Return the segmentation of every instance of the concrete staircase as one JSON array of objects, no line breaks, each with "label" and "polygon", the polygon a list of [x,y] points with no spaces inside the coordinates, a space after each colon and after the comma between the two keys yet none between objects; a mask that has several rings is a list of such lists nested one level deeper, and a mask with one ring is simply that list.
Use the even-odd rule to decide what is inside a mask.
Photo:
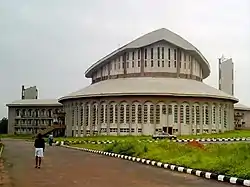
[{"label": "concrete staircase", "polygon": [[56,130],[65,129],[66,128],[65,125],[54,124],[54,125],[49,126],[45,129],[38,132],[37,134],[40,134],[38,133],[42,134],[42,136],[48,135],[47,134],[55,131]]}]

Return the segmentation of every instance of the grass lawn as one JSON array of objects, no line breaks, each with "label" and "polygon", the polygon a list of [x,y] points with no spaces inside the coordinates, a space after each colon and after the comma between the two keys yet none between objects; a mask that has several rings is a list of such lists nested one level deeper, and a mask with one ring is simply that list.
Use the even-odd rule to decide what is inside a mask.
[{"label": "grass lawn", "polygon": [[73,146],[99,150],[132,156],[136,156],[141,158],[145,158],[166,163],[203,170],[206,171],[238,177],[245,179],[250,179],[250,144],[244,143],[218,144],[212,144],[206,145],[204,150],[199,148],[193,147],[189,145],[183,144],[163,142],[159,142],[154,144],[133,142],[131,141],[125,141],[125,142],[106,145],[86,144],[73,145]]},{"label": "grass lawn", "polygon": [[22,134],[18,135],[14,135],[4,134],[0,134],[0,140],[1,138],[5,138],[20,139],[28,140],[32,139],[32,135],[26,135],[24,134],[20,135]]},{"label": "grass lawn", "polygon": [[119,141],[120,140],[138,140],[149,139],[152,137],[150,136],[91,136],[87,137],[72,137],[62,138],[64,137],[55,138],[56,141],[61,141],[65,140],[72,141],[84,140],[95,141],[99,140],[100,141],[115,140]]},{"label": "grass lawn", "polygon": [[227,138],[238,137],[236,138],[245,137],[250,137],[250,130],[236,130],[232,131],[229,131],[224,133],[212,134],[193,135],[188,135],[178,136],[178,139],[189,139],[206,138]]}]

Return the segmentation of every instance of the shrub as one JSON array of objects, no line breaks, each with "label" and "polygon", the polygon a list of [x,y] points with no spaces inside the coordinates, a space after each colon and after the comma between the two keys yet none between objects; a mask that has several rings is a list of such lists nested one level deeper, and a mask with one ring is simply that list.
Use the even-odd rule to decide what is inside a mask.
[{"label": "shrub", "polygon": [[115,153],[120,154],[131,156],[138,156],[148,151],[146,144],[138,144],[138,142],[132,141],[126,141],[122,142],[116,142],[105,147],[104,151],[111,152]]}]

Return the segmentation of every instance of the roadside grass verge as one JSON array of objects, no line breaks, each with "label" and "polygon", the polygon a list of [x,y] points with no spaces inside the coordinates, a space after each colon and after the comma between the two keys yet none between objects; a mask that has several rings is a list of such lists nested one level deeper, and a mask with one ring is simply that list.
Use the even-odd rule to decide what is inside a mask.
[{"label": "roadside grass verge", "polygon": [[90,136],[88,137],[69,137],[65,138],[61,137],[55,138],[55,141],[66,141],[64,140],[71,141],[104,141],[113,140],[117,141],[126,140],[132,140],[130,141],[137,140],[146,140],[151,138],[151,136]]},{"label": "roadside grass verge", "polygon": [[146,143],[140,143],[132,141],[126,141],[107,145],[105,144],[83,144],[73,145],[71,146],[78,147],[99,150],[132,156],[163,162],[164,163],[173,164],[194,169],[232,176],[241,178],[246,179],[250,179],[250,144],[245,143],[217,144],[210,144],[206,145],[204,150],[199,148],[193,147],[189,145],[185,144],[181,144],[170,142],[159,142],[154,144]]},{"label": "roadside grass verge", "polygon": [[0,134],[0,139],[3,138],[19,139],[30,140],[32,139],[32,135],[18,134],[14,135],[4,134]]},{"label": "roadside grass verge", "polygon": [[192,135],[187,135],[177,136],[178,139],[190,139],[207,138],[231,138],[236,137],[234,138],[246,137],[250,137],[250,130],[236,130],[232,131],[228,131],[223,133],[211,134]]}]

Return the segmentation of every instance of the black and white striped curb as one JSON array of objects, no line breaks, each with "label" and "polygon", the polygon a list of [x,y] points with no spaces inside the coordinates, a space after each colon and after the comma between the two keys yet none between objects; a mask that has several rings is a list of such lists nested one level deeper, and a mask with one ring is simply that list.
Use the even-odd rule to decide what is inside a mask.
[{"label": "black and white striped curb", "polygon": [[90,149],[73,147],[65,145],[60,145],[63,147],[77,150],[89,152],[99,154],[108,156],[113,157],[119,158],[131,161],[148,165],[156,166],[157,167],[185,173],[194,175],[208,179],[212,179],[223,182],[227,182],[232,184],[236,184],[250,187],[250,180],[246,180],[235,177],[230,177],[230,176],[215,174],[217,173],[206,172],[199,170],[188,168],[170,164],[168,164],[147,159],[144,159],[136,157],[129,156],[113,153]]},{"label": "black and white striped curb", "polygon": [[115,141],[110,140],[112,141],[70,141],[64,140],[66,141],[56,141],[55,145],[66,145],[81,144],[111,144],[115,142]]},{"label": "black and white striped curb", "polygon": [[[250,141],[250,138],[246,138],[242,137],[244,138],[219,138],[195,139],[184,139],[170,140],[166,140],[169,142],[173,142],[182,143],[195,141],[200,142],[211,142],[209,143],[218,142],[231,142],[246,141]],[[59,145],[60,143],[61,142],[65,142],[63,143],[67,145],[80,144],[111,144],[117,142],[122,142],[126,140],[103,140],[105,141],[99,140],[86,140],[72,141],[64,140],[62,141],[56,141],[56,145]],[[160,141],[165,141],[163,140],[156,140],[146,139],[144,140],[137,140],[138,142],[147,143],[156,143]]]},{"label": "black and white striped curb", "polygon": [[244,137],[242,138],[209,138],[203,139],[205,138],[199,139],[182,139],[172,140],[172,142],[180,142],[178,143],[185,142],[190,142],[194,141],[201,142],[230,142],[245,141],[250,141],[250,138],[246,138]]}]

